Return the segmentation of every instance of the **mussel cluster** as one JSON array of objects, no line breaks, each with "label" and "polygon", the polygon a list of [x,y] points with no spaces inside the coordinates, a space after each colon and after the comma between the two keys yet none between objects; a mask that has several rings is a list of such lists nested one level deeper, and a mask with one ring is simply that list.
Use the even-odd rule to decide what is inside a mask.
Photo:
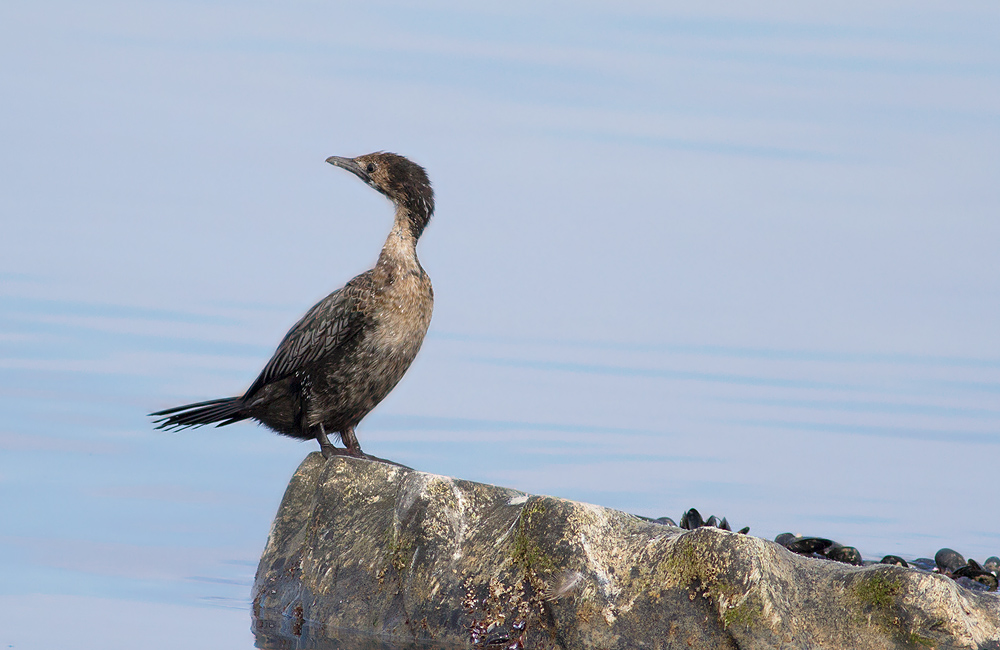
[{"label": "mussel cluster", "polygon": [[518,619],[512,624],[509,632],[503,629],[491,633],[483,623],[478,621],[474,622],[469,628],[470,642],[473,649],[480,650],[524,650],[526,622],[522,619]]},{"label": "mussel cluster", "polygon": [[[897,555],[887,555],[878,561],[864,559],[857,548],[843,545],[825,538],[806,537],[789,533],[781,533],[773,540],[790,551],[803,556],[831,560],[858,566],[885,564],[909,567],[926,572],[944,575],[953,579],[964,587],[979,591],[997,591],[1000,583],[1000,558],[992,555],[981,564],[973,559],[966,560],[961,554],[949,548],[940,549],[933,559],[919,558],[908,562]],[[679,524],[669,517],[646,520],[656,523],[692,530],[703,526],[716,527],[728,531],[732,530],[726,518],[718,519],[714,515],[705,520],[695,508],[691,508],[681,516]],[[742,534],[749,533],[749,526],[737,531]]]},{"label": "mussel cluster", "polygon": [[897,555],[887,555],[877,562],[872,560],[864,560],[856,548],[842,545],[824,538],[798,536],[791,533],[781,533],[774,540],[790,551],[804,556],[828,559],[858,566],[876,564],[890,564],[948,576],[966,588],[983,591],[997,591],[1000,577],[1000,558],[993,556],[987,559],[982,565],[973,559],[966,560],[961,554],[949,548],[944,548],[938,551],[934,559],[920,558],[908,562]]},{"label": "mussel cluster", "polygon": [[[935,555],[933,568],[924,570],[935,570],[954,579],[966,588],[991,591],[997,591],[1000,583],[1000,558],[991,555],[981,566],[976,560],[970,558],[967,562],[961,554],[949,548],[942,548]],[[922,561],[929,566],[930,560],[926,558],[921,558],[910,563],[918,568],[923,568],[917,563]]]},{"label": "mussel cluster", "polygon": [[[470,590],[463,601],[463,608],[467,616],[472,617],[472,622],[467,629],[469,634],[470,646],[476,650],[524,650],[527,621],[525,607],[522,601],[517,618],[511,623],[509,630],[503,625],[506,617],[502,612],[496,611],[489,607],[489,599],[478,601]],[[480,609],[489,610],[484,615],[480,615]]]},{"label": "mussel cluster", "polygon": [[[681,515],[680,524],[675,523],[670,517],[661,517],[654,519],[648,519],[653,522],[676,527],[688,530],[693,530],[700,527],[714,527],[729,531],[733,530],[725,517],[718,519],[716,516],[712,515],[705,521],[697,509],[692,508]],[[744,527],[737,532],[743,534],[749,533],[750,527]]]},{"label": "mussel cluster", "polygon": [[844,563],[860,566],[864,564],[861,554],[855,547],[845,546],[828,539],[815,537],[804,537],[795,535],[791,533],[782,533],[776,537],[774,541],[797,554],[809,557],[823,558]]}]

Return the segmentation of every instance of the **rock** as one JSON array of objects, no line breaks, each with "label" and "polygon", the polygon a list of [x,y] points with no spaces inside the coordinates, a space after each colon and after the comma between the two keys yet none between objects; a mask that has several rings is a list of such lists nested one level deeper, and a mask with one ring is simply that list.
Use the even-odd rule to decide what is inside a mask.
[{"label": "rock", "polygon": [[587,648],[871,648],[954,647],[1000,648],[1000,597],[968,590],[944,576],[888,565],[860,567],[798,556],[772,542],[707,526],[686,531],[606,508],[433,475],[381,463],[338,456],[327,462],[317,452],[307,457],[292,478],[271,529],[253,587],[253,611],[258,647],[346,647],[335,639],[354,633],[371,635],[365,647],[382,647],[383,641],[433,641],[434,647]]}]

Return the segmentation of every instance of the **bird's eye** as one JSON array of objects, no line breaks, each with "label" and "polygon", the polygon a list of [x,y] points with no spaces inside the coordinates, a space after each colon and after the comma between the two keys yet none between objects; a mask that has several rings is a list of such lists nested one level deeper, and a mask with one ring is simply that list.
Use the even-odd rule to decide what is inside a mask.
[{"label": "bird's eye", "polygon": [[367,173],[372,173],[376,170],[376,166],[375,164],[371,162],[367,164],[366,169]]}]

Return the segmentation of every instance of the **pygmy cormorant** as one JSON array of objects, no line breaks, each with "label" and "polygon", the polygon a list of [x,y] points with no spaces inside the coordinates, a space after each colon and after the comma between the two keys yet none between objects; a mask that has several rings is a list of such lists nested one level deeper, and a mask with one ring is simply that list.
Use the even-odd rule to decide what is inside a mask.
[{"label": "pygmy cormorant", "polygon": [[[417,260],[416,245],[434,210],[434,195],[425,169],[398,154],[378,152],[351,159],[333,156],[325,161],[352,173],[391,200],[395,207],[395,221],[374,268],[362,273],[312,307],[288,333],[258,377],[242,396],[212,400],[168,409],[151,414],[160,429],[173,430],[212,424],[222,426],[250,418],[281,434],[302,439],[317,439],[326,459],[337,453],[365,457],[355,435],[355,427],[398,383],[418,353],[431,319],[434,298],[430,279]],[[346,448],[335,448],[327,436],[336,432]]]}]

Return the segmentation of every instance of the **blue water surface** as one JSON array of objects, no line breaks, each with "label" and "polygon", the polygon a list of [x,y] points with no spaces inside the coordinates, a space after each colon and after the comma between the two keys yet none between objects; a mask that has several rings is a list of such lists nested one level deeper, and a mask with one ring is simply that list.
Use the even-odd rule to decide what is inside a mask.
[{"label": "blue water surface", "polygon": [[437,293],[433,324],[420,355],[403,382],[357,429],[364,450],[419,469],[676,520],[691,506],[769,539],[787,530],[858,547],[865,558],[931,556],[944,545],[980,560],[1000,553],[996,469],[1000,451],[1000,184],[1000,11],[995,4],[807,7],[778,1],[725,9],[652,3],[503,4],[309,3],[10,1],[0,9],[0,198],[0,648],[251,648],[249,608],[254,571],[287,481],[314,443],[282,438],[250,423],[174,433],[154,431],[147,412],[244,391],[286,331],[309,306],[373,263],[391,222],[391,206],[355,178],[322,163],[326,157],[395,149],[429,168],[438,208],[418,250]]}]

